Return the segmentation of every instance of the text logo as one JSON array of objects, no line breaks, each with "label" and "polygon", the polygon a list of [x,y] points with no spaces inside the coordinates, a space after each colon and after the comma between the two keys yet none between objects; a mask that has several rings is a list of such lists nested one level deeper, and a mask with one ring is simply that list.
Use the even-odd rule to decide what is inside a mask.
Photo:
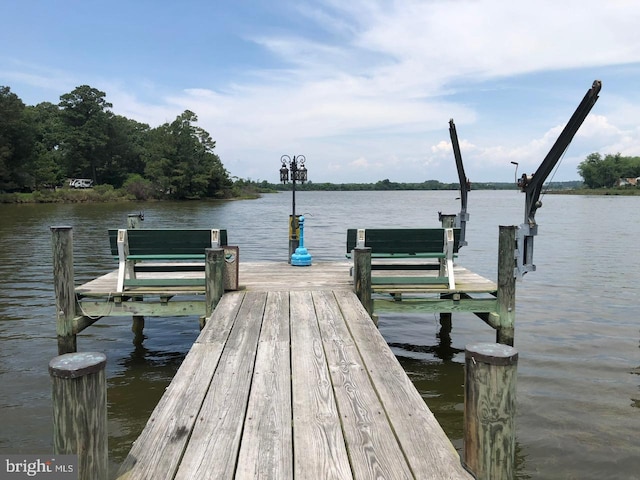
[{"label": "text logo", "polygon": [[60,480],[78,480],[78,461],[76,455],[0,455],[0,480],[19,480],[23,479]]}]

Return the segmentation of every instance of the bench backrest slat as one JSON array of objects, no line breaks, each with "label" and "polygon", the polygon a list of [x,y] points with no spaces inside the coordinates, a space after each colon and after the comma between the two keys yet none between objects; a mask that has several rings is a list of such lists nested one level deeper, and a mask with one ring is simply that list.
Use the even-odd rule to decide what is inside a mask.
[{"label": "bench backrest slat", "polygon": [[[365,246],[372,247],[372,254],[399,254],[410,255],[424,253],[442,252],[444,244],[444,228],[431,228],[429,229],[366,229]],[[356,247],[357,229],[348,229],[346,249],[348,255]],[[454,228],[454,252],[458,251],[457,245],[460,234],[460,228]]]},{"label": "bench backrest slat", "polygon": [[[204,254],[204,249],[211,247],[211,229],[127,229],[127,235],[130,255],[190,254]],[[118,257],[117,236],[118,229],[109,229],[109,236],[111,254]],[[227,246],[227,231],[220,229],[220,246]]]}]

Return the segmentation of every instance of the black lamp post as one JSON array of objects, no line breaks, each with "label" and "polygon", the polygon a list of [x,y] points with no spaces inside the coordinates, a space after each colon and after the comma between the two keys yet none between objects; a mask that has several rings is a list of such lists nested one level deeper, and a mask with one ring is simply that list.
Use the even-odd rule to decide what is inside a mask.
[{"label": "black lamp post", "polygon": [[307,181],[307,170],[305,166],[306,159],[303,155],[293,156],[293,158],[287,155],[281,156],[280,181],[285,184],[289,181],[289,172],[292,185],[292,213],[289,224],[289,263],[292,255],[299,246],[298,227],[298,220],[295,209],[295,202],[296,182],[303,183]]}]

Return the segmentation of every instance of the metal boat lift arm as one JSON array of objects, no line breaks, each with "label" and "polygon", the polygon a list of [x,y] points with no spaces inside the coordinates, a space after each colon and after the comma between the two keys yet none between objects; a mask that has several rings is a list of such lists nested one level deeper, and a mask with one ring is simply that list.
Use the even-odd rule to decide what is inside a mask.
[{"label": "metal boat lift arm", "polygon": [[470,183],[465,173],[463,164],[455,125],[453,119],[450,119],[449,124],[449,128],[458,175],[460,186],[461,211],[456,217],[455,226],[460,229],[460,235],[458,244],[458,248],[467,245],[467,242],[465,238],[466,230],[466,223],[469,219],[469,215],[467,212],[467,193],[470,189]]},{"label": "metal boat lift arm", "polygon": [[526,194],[525,211],[525,222],[533,226],[535,225],[535,216],[536,210],[540,207],[539,198],[544,182],[555,166],[567,148],[593,106],[597,100],[601,87],[601,82],[596,80],[588,91],[549,152],[534,174],[531,177],[524,174],[518,182],[518,186]]},{"label": "metal boat lift arm", "polygon": [[520,227],[518,234],[517,257],[517,276],[521,278],[527,271],[535,271],[535,266],[532,262],[533,252],[533,238],[537,233],[537,225],[535,219],[535,213],[542,205],[539,199],[544,182],[553,170],[559,160],[566,150],[598,98],[601,87],[600,80],[595,80],[549,152],[534,174],[530,176],[523,174],[518,181],[518,187],[526,194],[525,205],[525,213],[524,222]]}]

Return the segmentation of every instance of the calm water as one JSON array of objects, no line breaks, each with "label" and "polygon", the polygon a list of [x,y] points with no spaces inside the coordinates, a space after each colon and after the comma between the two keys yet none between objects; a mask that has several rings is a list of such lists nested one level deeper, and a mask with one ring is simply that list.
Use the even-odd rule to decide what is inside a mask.
[{"label": "calm water", "polygon": [[[517,289],[516,347],[519,351],[517,438],[517,478],[582,479],[640,479],[640,323],[638,317],[640,258],[636,245],[640,236],[640,198],[567,196],[547,196],[536,216],[540,226],[533,257],[539,271],[528,274]],[[229,230],[229,243],[240,245],[240,260],[285,260],[288,251],[287,223],[292,194],[282,193],[251,201],[97,205],[0,205],[0,453],[44,453],[52,451],[51,398],[47,364],[57,354],[49,226],[73,225],[76,283],[80,283],[116,267],[109,253],[106,229],[126,225],[126,214],[145,211],[144,227],[223,227]],[[105,351],[108,361],[110,452],[114,468],[124,457],[199,332],[196,318],[147,319],[143,347],[133,346],[130,319],[102,319],[78,337],[79,350]],[[380,330],[456,446],[461,449],[464,345],[476,341],[494,341],[494,331],[472,315],[454,314],[451,340],[440,339],[438,319],[433,315],[387,313],[380,316]],[[438,227],[437,212],[456,213],[460,209],[453,192],[304,192],[297,194],[298,213],[307,213],[305,243],[315,260],[342,260],[347,227]],[[458,263],[493,280],[496,275],[498,226],[522,223],[525,197],[518,192],[475,191],[470,193],[468,245],[462,249]]]}]

